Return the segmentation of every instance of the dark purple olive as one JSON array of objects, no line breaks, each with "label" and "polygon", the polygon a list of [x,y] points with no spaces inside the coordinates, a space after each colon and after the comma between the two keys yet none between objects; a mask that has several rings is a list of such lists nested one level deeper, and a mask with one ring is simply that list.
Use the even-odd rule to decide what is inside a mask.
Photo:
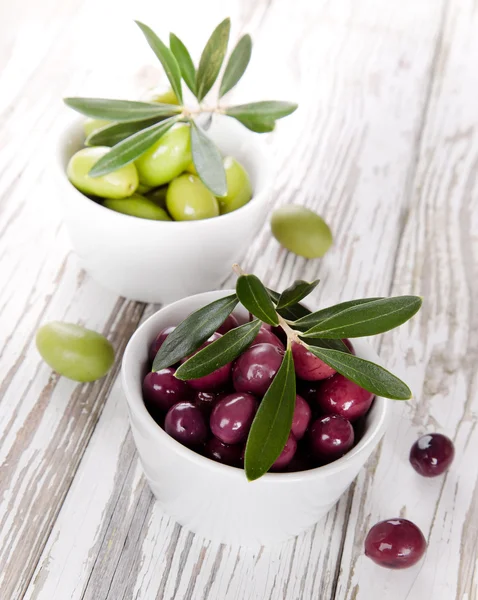
[{"label": "dark purple olive", "polygon": [[296,383],[297,387],[297,391],[309,404],[312,410],[317,408],[317,403],[316,398],[318,390],[321,384],[320,382],[313,382],[303,381],[297,378]]},{"label": "dark purple olive", "polygon": [[294,436],[296,440],[302,439],[306,431],[311,419],[311,409],[309,405],[300,395],[296,395],[296,399],[292,423],[291,431]]},{"label": "dark purple olive", "polygon": [[194,403],[204,414],[209,415],[214,407],[220,399],[221,399],[226,395],[222,392],[218,392],[196,391],[194,398]]},{"label": "dark purple olive", "polygon": [[233,386],[237,392],[248,392],[260,397],[264,396],[281,365],[284,353],[276,346],[267,343],[263,343],[252,347],[247,350],[236,360],[233,366],[232,374]]},{"label": "dark purple olive", "polygon": [[332,415],[321,417],[315,421],[310,428],[309,433],[309,443],[312,456],[323,464],[334,461],[342,456],[353,446],[354,440],[354,431],[352,426],[348,420],[338,415]]},{"label": "dark purple olive", "polygon": [[342,339],[342,342],[347,346],[350,351],[350,353],[355,355],[356,353],[354,348],[350,340],[348,339]]},{"label": "dark purple olive", "polygon": [[211,459],[226,465],[237,467],[241,466],[242,461],[243,445],[239,444],[231,445],[225,444],[215,437],[211,437],[206,444],[205,449],[205,456]]},{"label": "dark purple olive", "polygon": [[[210,374],[200,378],[187,381],[189,385],[196,390],[203,391],[210,391],[223,389],[228,383],[230,379],[232,364],[228,363]],[[182,359],[181,364],[187,360],[197,352],[220,338],[220,334],[216,332],[209,337],[207,341],[203,343],[201,347],[195,352],[189,356]]]},{"label": "dark purple olive", "polygon": [[256,337],[252,343],[250,347],[252,347],[262,343],[268,343],[278,347],[279,349],[284,350],[284,346],[282,342],[272,333],[270,329],[267,329],[262,325]]},{"label": "dark purple olive", "polygon": [[157,353],[167,337],[176,327],[175,326],[171,326],[164,329],[160,332],[152,343],[149,350],[149,359],[151,364],[152,364]]},{"label": "dark purple olive", "polygon": [[290,434],[284,448],[279,456],[274,463],[271,468],[272,471],[282,470],[286,468],[292,460],[296,452],[297,448],[297,442],[293,434]]},{"label": "dark purple olive", "polygon": [[187,383],[178,379],[174,376],[175,372],[175,368],[166,368],[156,372],[149,372],[144,379],[142,388],[145,404],[149,407],[153,407],[161,411],[167,412],[173,405],[191,398],[193,392]]},{"label": "dark purple olive", "polygon": [[367,534],[365,541],[365,554],[380,566],[392,569],[402,569],[410,567],[416,564],[423,556],[426,550],[427,544],[422,532],[415,524],[408,520],[401,518],[382,521],[374,525]]},{"label": "dark purple olive", "polygon": [[232,329],[233,329],[239,326],[239,322],[236,317],[232,314],[230,314],[225,320],[222,324],[217,330],[217,333],[223,335]]},{"label": "dark purple olive", "polygon": [[432,434],[427,434],[419,438],[412,446],[409,459],[414,469],[421,475],[425,477],[434,477],[440,475],[446,471],[453,461],[455,452],[453,442],[447,437],[437,432]]},{"label": "dark purple olive", "polygon": [[210,419],[210,427],[213,435],[226,444],[237,444],[245,440],[248,434],[258,406],[256,398],[250,394],[246,393],[233,393],[225,397],[217,403],[212,412]]},{"label": "dark purple olive", "polygon": [[333,375],[336,371],[314,355],[304,346],[293,341],[292,346],[292,351],[295,369],[297,376],[304,380],[311,381],[323,380]]},{"label": "dark purple olive", "polygon": [[368,412],[373,401],[374,395],[343,376],[343,375],[337,374],[322,384],[317,393],[317,403],[319,407],[324,414],[336,414],[342,416],[352,422],[356,420]]},{"label": "dark purple olive", "polygon": [[202,412],[191,402],[180,402],[169,409],[165,419],[165,431],[172,437],[184,445],[190,447],[198,446],[206,441],[208,434],[208,430]]}]

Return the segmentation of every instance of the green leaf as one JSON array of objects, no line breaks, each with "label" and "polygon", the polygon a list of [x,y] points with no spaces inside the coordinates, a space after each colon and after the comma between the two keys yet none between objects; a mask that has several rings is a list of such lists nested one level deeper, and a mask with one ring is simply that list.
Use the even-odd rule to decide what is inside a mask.
[{"label": "green leaf", "polygon": [[191,147],[193,162],[199,177],[206,186],[215,196],[224,197],[227,193],[227,185],[225,172],[221,155],[214,143],[207,136],[192,120],[191,122]]},{"label": "green leaf", "polygon": [[411,398],[411,391],[405,383],[381,366],[353,355],[338,351],[327,349],[323,349],[313,346],[308,346],[310,351],[324,362],[348,379],[354,382],[361,387],[376,395],[397,400],[407,400]]},{"label": "green leaf", "polygon": [[289,348],[285,354],[281,366],[261,402],[251,427],[246,446],[245,457],[245,472],[248,480],[252,481],[258,479],[268,471],[282,452],[290,433],[295,405],[296,393],[296,386],[294,365],[291,351]]},{"label": "green leaf", "polygon": [[213,85],[217,78],[226,53],[230,30],[230,19],[227,18],[216,27],[203,50],[197,72],[196,78],[197,100],[201,102]]},{"label": "green leaf", "polygon": [[252,274],[242,275],[238,278],[236,285],[236,292],[239,299],[243,306],[256,317],[265,323],[277,326],[279,322],[277,314],[267,291],[258,277]]},{"label": "green leaf", "polygon": [[303,340],[307,345],[309,345],[325,349],[329,349],[336,350],[341,352],[350,353],[350,350],[344,342],[340,339],[313,338],[307,338]]},{"label": "green leaf", "polygon": [[160,116],[156,118],[132,122],[113,123],[95,131],[86,138],[85,145],[90,146],[113,146],[134,134],[142,130],[163,120]]},{"label": "green leaf", "polygon": [[181,71],[174,55],[171,51],[148,26],[139,21],[135,21],[145,36],[148,43],[161,63],[167,76],[173,90],[180,104],[183,102],[181,83]]},{"label": "green leaf", "polygon": [[335,339],[339,338],[356,337],[375,335],[391,330],[403,324],[416,314],[421,307],[422,299],[416,296],[400,296],[392,298],[386,298],[351,307],[320,322],[303,333],[303,337],[322,337]]},{"label": "green leaf", "polygon": [[331,317],[341,313],[351,307],[357,306],[378,300],[382,298],[367,298],[365,299],[359,299],[345,302],[314,312],[310,312],[298,319],[293,323],[293,327],[302,331],[306,331],[317,324]]},{"label": "green leaf", "polygon": [[176,377],[182,380],[196,379],[202,377],[211,373],[234,360],[252,343],[257,335],[262,324],[260,320],[254,320],[229,331],[217,340],[198,352],[179,367],[175,374]]},{"label": "green leaf", "polygon": [[[300,304],[296,304],[276,311],[284,318],[291,321],[295,321],[304,317],[312,312]],[[272,300],[276,303],[279,301],[280,295],[279,293],[269,288],[266,288]]]},{"label": "green leaf", "polygon": [[224,111],[229,115],[235,117],[247,118],[270,119],[276,120],[287,116],[294,112],[297,109],[298,105],[294,103],[281,101],[262,101],[229,107]]},{"label": "green leaf", "polygon": [[297,280],[288,288],[281,293],[276,308],[279,309],[295,305],[312,292],[317,286],[320,280],[318,279],[310,283],[302,280]]},{"label": "green leaf", "polygon": [[250,60],[252,49],[252,41],[250,35],[246,33],[237,43],[227,63],[221,83],[219,94],[219,99],[223,96],[235,86],[244,74]]},{"label": "green leaf", "polygon": [[65,104],[76,111],[89,117],[113,121],[122,122],[140,121],[151,118],[170,116],[181,112],[181,107],[167,104],[120,100],[96,98],[73,97],[64,99]]},{"label": "green leaf", "polygon": [[178,119],[178,117],[173,117],[151,126],[136,133],[117,144],[105,155],[96,162],[88,174],[92,177],[97,177],[114,171],[132,162],[146,151],[172,127]]},{"label": "green leaf", "polygon": [[189,52],[181,40],[174,34],[170,32],[170,48],[180,68],[181,74],[186,84],[192,93],[196,96],[196,70]]},{"label": "green leaf", "polygon": [[238,297],[234,294],[215,301],[199,309],[191,314],[178,325],[167,337],[157,354],[153,362],[152,370],[157,371],[172,365],[196,350],[215,332],[234,309],[238,302]]},{"label": "green leaf", "polygon": [[235,119],[245,126],[248,129],[254,132],[259,133],[267,133],[273,131],[275,127],[275,120],[265,117],[250,117],[235,115],[227,115]]}]

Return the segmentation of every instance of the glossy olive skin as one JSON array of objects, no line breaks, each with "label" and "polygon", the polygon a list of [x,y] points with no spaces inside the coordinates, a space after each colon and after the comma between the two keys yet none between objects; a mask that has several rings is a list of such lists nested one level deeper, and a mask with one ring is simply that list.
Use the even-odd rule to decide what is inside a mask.
[{"label": "glossy olive skin", "polygon": [[222,335],[235,328],[239,326],[239,322],[236,317],[232,314],[230,314],[225,320],[222,324],[217,330],[217,334],[218,333]]},{"label": "glossy olive skin", "polygon": [[237,444],[245,440],[248,434],[258,406],[257,401],[253,395],[249,394],[234,393],[226,396],[215,405],[210,417],[210,427],[213,435],[225,444]]},{"label": "glossy olive skin", "polygon": [[438,433],[434,433],[424,435],[417,440],[411,448],[409,460],[416,472],[425,477],[434,477],[443,474],[449,467],[453,461],[455,453],[453,442],[448,437]]},{"label": "glossy olive skin", "polygon": [[164,426],[166,433],[184,445],[190,447],[198,446],[206,441],[208,435],[208,431],[204,417],[200,410],[190,402],[180,402],[169,409],[165,419]]},{"label": "glossy olive skin", "polygon": [[309,209],[298,205],[290,204],[277,208],[273,213],[271,219],[271,228],[274,236],[280,244],[288,250],[300,256],[311,259],[321,257],[329,250],[333,240],[330,229],[321,217]]},{"label": "glossy olive skin", "polygon": [[210,415],[213,409],[218,402],[228,394],[224,392],[204,391],[196,391],[194,398],[194,404],[206,415]]},{"label": "glossy olive skin", "polygon": [[139,177],[140,183],[153,187],[160,186],[169,182],[182,173],[191,160],[190,137],[190,133],[189,126],[185,124],[177,124],[168,131],[154,144],[143,154],[138,158],[135,162]]},{"label": "glossy olive skin", "polygon": [[296,452],[297,448],[297,442],[293,434],[291,433],[288,438],[283,450],[272,466],[270,471],[279,471],[285,469],[289,465],[293,458]]},{"label": "glossy olive skin", "polygon": [[204,452],[207,457],[223,464],[235,467],[240,467],[242,462],[243,444],[237,444],[231,445],[225,444],[215,437],[212,437],[207,441]]},{"label": "glossy olive skin", "polygon": [[317,393],[317,405],[324,414],[337,414],[347,419],[352,422],[356,420],[367,413],[371,406],[374,398],[373,394],[362,388],[355,383],[347,379],[342,375],[336,374],[322,384]]},{"label": "glossy olive skin", "polygon": [[107,208],[116,212],[142,219],[165,221],[171,221],[171,219],[165,210],[157,205],[151,200],[139,194],[133,194],[132,196],[122,199],[105,199],[103,205]]},{"label": "glossy olive skin", "polygon": [[337,415],[332,415],[321,417],[314,422],[309,430],[309,443],[312,456],[323,464],[331,462],[341,457],[353,446],[354,440],[354,431],[352,426],[349,421],[342,417]]},{"label": "glossy olive skin", "polygon": [[174,376],[175,372],[175,368],[166,368],[155,372],[149,372],[144,379],[142,387],[144,401],[147,406],[162,411],[167,412],[173,405],[192,398],[193,392],[186,382],[179,380]]},{"label": "glossy olive skin", "polygon": [[111,124],[111,121],[100,119],[89,118],[84,121],[83,126],[85,137],[86,138],[96,131]]},{"label": "glossy olive skin", "polygon": [[306,381],[316,381],[326,379],[334,374],[336,371],[313,354],[304,346],[293,341],[292,346],[292,351],[294,362],[294,366],[297,376]]},{"label": "glossy olive skin", "polygon": [[179,105],[178,99],[171,87],[163,86],[159,86],[148,90],[141,96],[141,101],[146,102],[152,102],[168,104]]},{"label": "glossy olive skin", "polygon": [[225,214],[234,211],[248,203],[252,197],[252,186],[248,174],[242,165],[235,159],[231,157],[226,157],[223,162],[226,175],[227,191],[226,196],[218,198],[220,213]]},{"label": "glossy olive skin", "polygon": [[377,564],[383,567],[394,569],[402,569],[410,567],[416,564],[423,556],[426,550],[427,544],[422,532],[414,523],[406,519],[400,518],[382,521],[374,525],[367,534],[365,541],[365,554]]},{"label": "glossy olive skin", "polygon": [[109,370],[113,364],[115,355],[113,347],[107,339],[98,333],[75,324],[55,321],[42,326],[38,331],[36,337],[36,343],[38,351],[47,364],[58,373],[70,379],[81,382],[91,382],[103,377]]},{"label": "glossy olive skin", "polygon": [[86,194],[104,198],[115,199],[125,198],[134,194],[138,186],[138,174],[134,164],[129,164],[111,173],[97,177],[92,177],[88,175],[90,170],[98,160],[110,151],[110,148],[103,146],[96,147],[87,147],[75,153],[71,158],[67,167],[67,175],[70,181],[77,189]]},{"label": "glossy olive skin", "polygon": [[[202,377],[196,379],[188,380],[189,385],[196,390],[201,391],[212,391],[224,389],[230,381],[232,365],[233,364],[229,363],[217,369],[211,373]],[[220,338],[220,334],[216,332],[209,337],[196,352],[192,353],[192,355]],[[181,363],[186,362],[190,356],[181,359]]]},{"label": "glossy olive skin", "polygon": [[250,348],[235,360],[233,367],[232,376],[234,389],[238,392],[246,392],[262,398],[265,394],[282,363],[284,352],[276,346],[266,343],[262,343]]},{"label": "glossy olive skin", "polygon": [[171,326],[164,329],[160,332],[152,343],[149,349],[149,359],[152,364],[157,353],[167,337],[171,332],[175,330],[176,326]]},{"label": "glossy olive skin", "polygon": [[285,349],[284,345],[277,336],[273,334],[271,330],[267,328],[262,325],[256,337],[252,343],[250,347],[252,347],[262,343],[268,343],[273,345],[277,347],[282,350]]},{"label": "glossy olive skin", "polygon": [[219,210],[218,203],[215,197],[197,177],[191,174],[183,174],[172,181],[168,188],[166,196],[166,204],[168,211],[175,221],[180,221],[201,220],[215,217],[219,215]]},{"label": "glossy olive skin", "polygon": [[297,441],[303,438],[309,425],[311,419],[312,413],[310,406],[300,395],[296,395],[296,399],[292,423],[291,431]]}]

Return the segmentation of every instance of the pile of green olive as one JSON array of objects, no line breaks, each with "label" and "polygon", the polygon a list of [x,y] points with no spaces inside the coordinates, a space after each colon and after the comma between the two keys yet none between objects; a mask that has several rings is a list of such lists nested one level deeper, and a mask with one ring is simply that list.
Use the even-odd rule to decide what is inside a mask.
[{"label": "pile of green olive", "polygon": [[[252,196],[252,186],[246,170],[235,158],[228,156],[223,159],[227,185],[227,194],[223,197],[215,197],[198,177],[192,161],[189,124],[178,123],[164,135],[136,161],[108,174],[97,177],[91,177],[88,172],[100,158],[109,152],[110,148],[105,146],[85,147],[72,156],[67,167],[67,174],[71,183],[80,191],[111,210],[136,217],[153,220],[172,221],[183,221],[207,219],[234,211],[248,203]],[[90,119],[84,123],[85,137],[109,123],[99,120]]]}]

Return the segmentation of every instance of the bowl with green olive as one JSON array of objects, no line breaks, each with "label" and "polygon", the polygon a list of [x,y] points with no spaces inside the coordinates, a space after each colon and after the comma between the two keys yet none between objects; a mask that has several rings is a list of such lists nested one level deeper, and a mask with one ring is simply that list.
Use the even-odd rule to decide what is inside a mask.
[{"label": "bowl with green olive", "polygon": [[[257,133],[272,132],[277,120],[290,115],[298,106],[292,102],[262,101],[239,105],[226,105],[223,98],[240,80],[249,62],[253,42],[247,34],[242,36],[225,62],[231,21],[226,19],[217,26],[208,40],[196,67],[183,43],[172,33],[168,48],[146,24],[137,24],[165,70],[171,87],[161,93],[150,93],[142,102],[99,98],[65,98],[65,104],[89,119],[71,124],[60,140],[58,156],[62,183],[61,199],[66,225],[82,266],[99,282],[121,295],[134,300],[166,303],[191,294],[216,288],[227,274],[229,264],[243,257],[266,216],[271,182],[267,154]],[[205,100],[219,75],[225,61],[216,101],[210,105]],[[190,90],[198,103],[186,107],[183,98],[182,81]]]}]

